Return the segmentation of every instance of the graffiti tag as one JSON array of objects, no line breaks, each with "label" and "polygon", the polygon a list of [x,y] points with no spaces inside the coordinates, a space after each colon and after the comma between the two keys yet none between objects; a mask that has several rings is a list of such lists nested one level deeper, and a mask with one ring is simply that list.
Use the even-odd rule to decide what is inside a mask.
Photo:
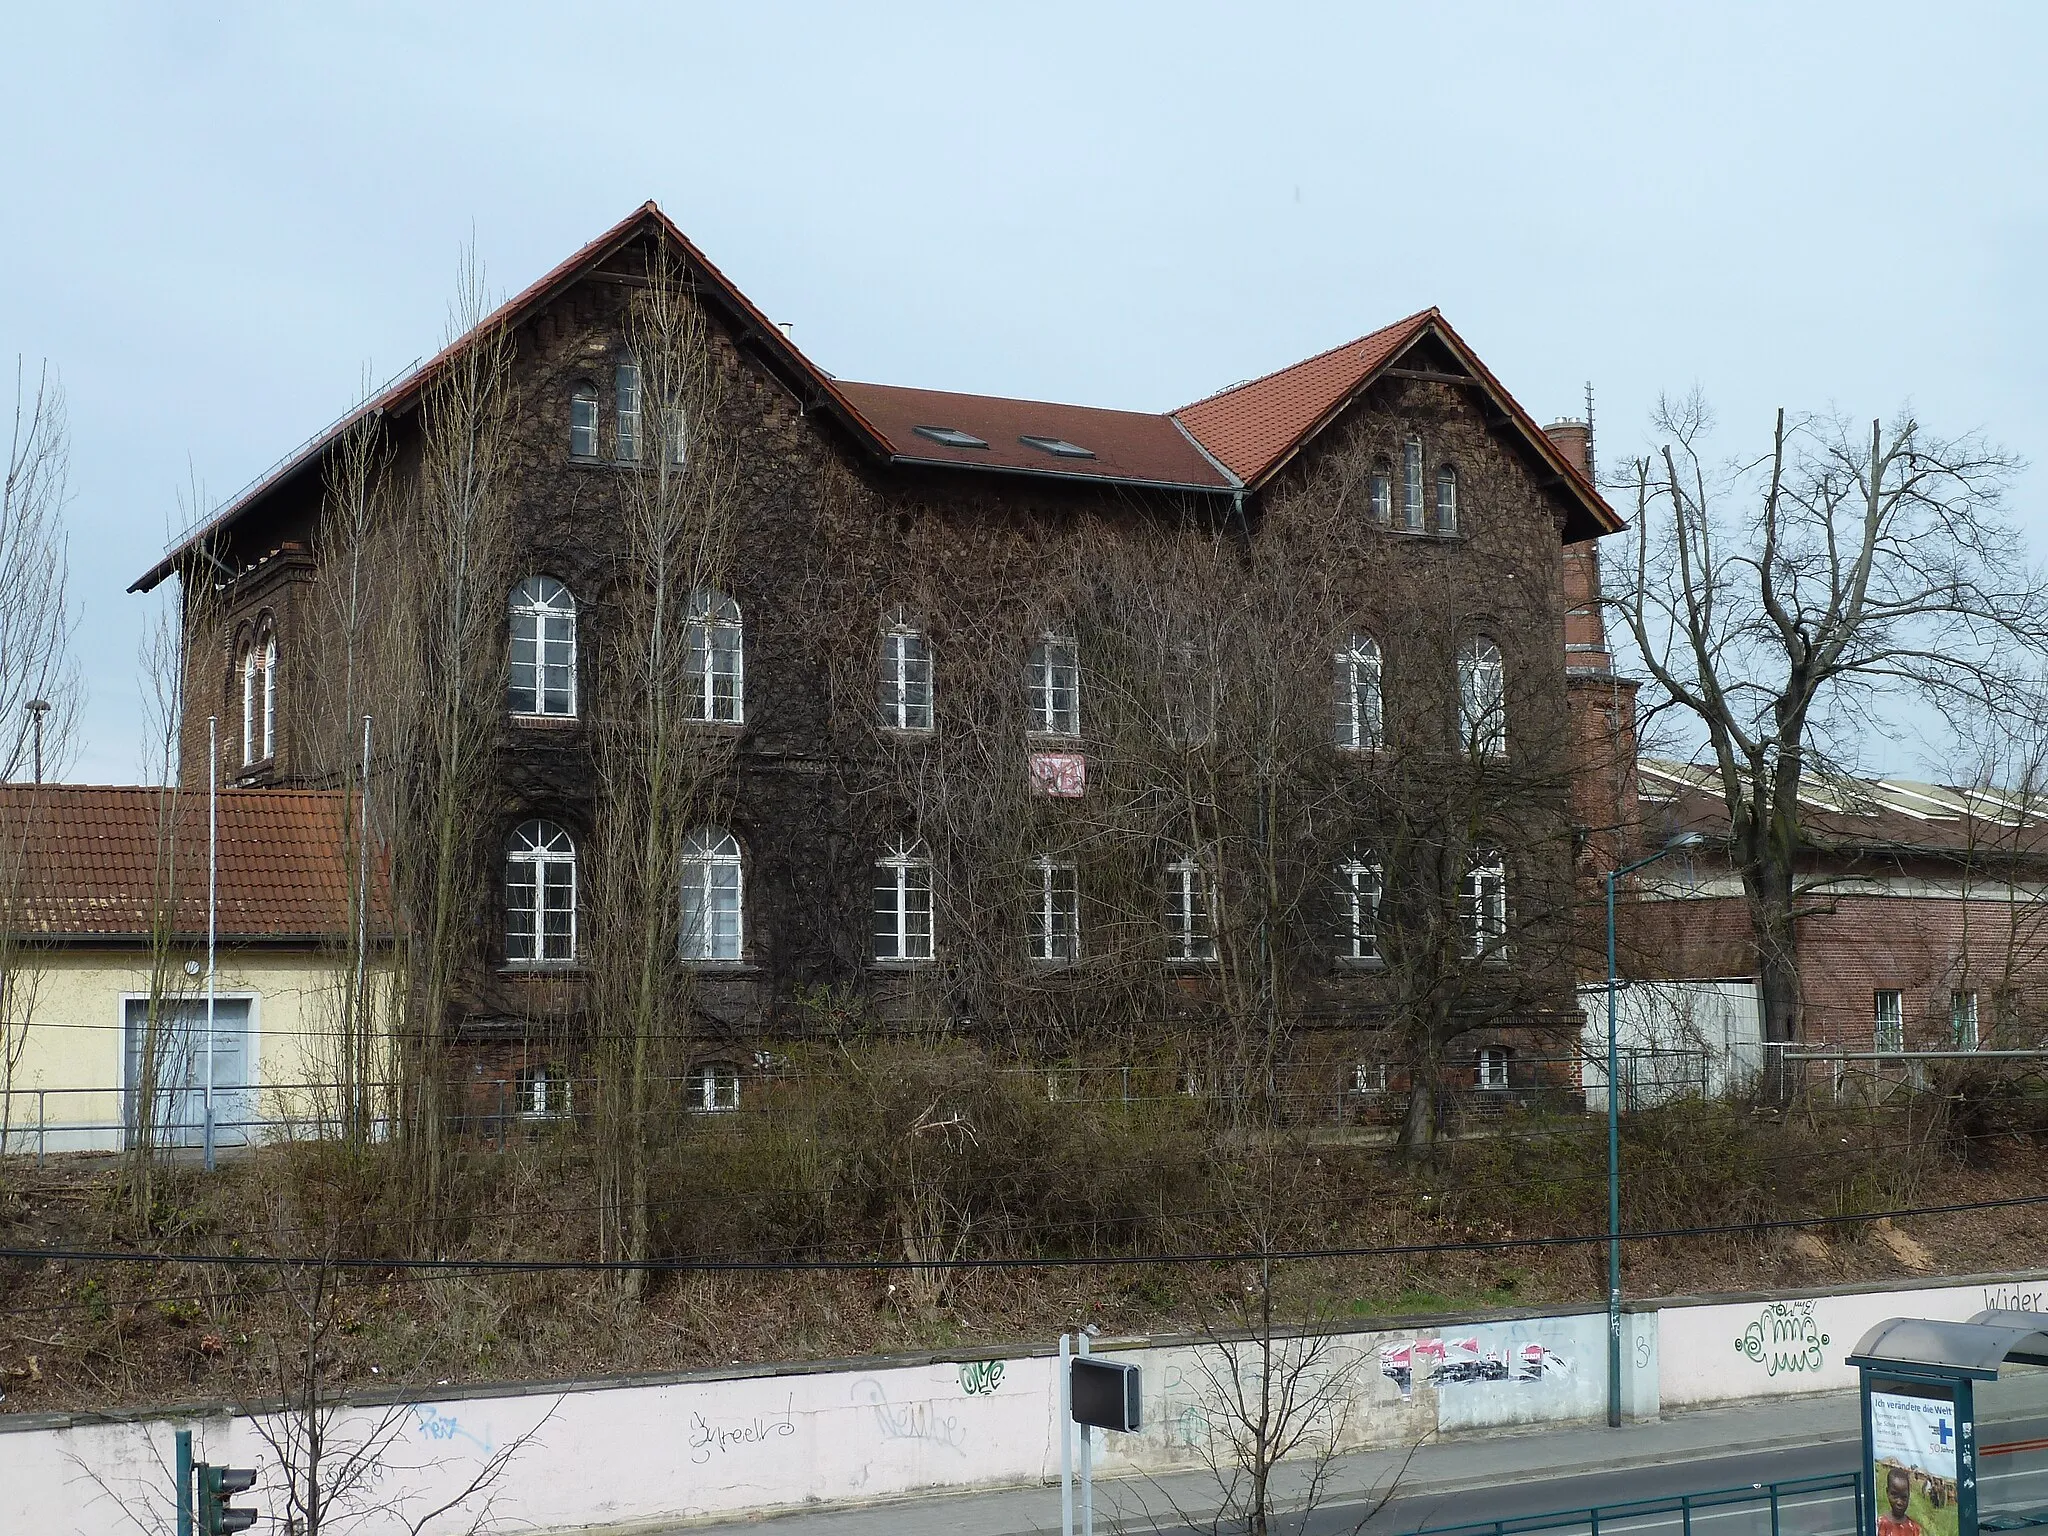
[{"label": "graffiti tag", "polygon": [[430,1405],[414,1405],[412,1410],[416,1418],[420,1434],[427,1440],[441,1442],[465,1440],[487,1455],[493,1454],[493,1446],[488,1437],[482,1438],[464,1428],[458,1418],[440,1412]]},{"label": "graffiti tag", "polygon": [[1737,1353],[1764,1367],[1767,1376],[1818,1371],[1824,1366],[1828,1335],[1820,1331],[1811,1300],[1767,1303],[1734,1342]]},{"label": "graffiti tag", "polygon": [[970,1395],[979,1396],[993,1394],[1000,1386],[1005,1373],[1005,1362],[997,1361],[965,1362],[959,1366],[959,1378],[963,1390]]},{"label": "graffiti tag", "polygon": [[795,1430],[787,1405],[784,1416],[777,1419],[754,1418],[734,1424],[713,1423],[697,1412],[692,1414],[688,1437],[692,1463],[700,1465],[707,1463],[715,1453],[722,1455],[737,1448],[768,1443],[772,1440],[794,1436]]},{"label": "graffiti tag", "polygon": [[957,1417],[940,1413],[931,1402],[891,1403],[883,1384],[872,1378],[865,1378],[852,1388],[854,1401],[870,1407],[883,1440],[921,1442],[936,1445],[962,1454],[966,1430]]}]

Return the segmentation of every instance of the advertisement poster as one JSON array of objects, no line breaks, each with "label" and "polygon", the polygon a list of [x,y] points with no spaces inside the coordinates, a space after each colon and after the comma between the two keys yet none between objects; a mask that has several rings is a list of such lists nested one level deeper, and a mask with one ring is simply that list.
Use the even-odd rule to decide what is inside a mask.
[{"label": "advertisement poster", "polygon": [[1870,1394],[1874,1505],[1877,1512],[1877,1536],[1957,1536],[1957,1418],[1952,1401],[1873,1390]]}]

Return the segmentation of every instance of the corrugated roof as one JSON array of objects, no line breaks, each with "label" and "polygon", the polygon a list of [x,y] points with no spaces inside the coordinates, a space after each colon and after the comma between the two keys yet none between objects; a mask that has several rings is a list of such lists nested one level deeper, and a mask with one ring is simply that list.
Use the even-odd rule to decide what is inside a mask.
[{"label": "corrugated roof", "polygon": [[[1232,489],[1235,482],[1166,415],[841,381],[837,387],[886,440],[892,456],[903,461],[1218,490]],[[919,432],[919,428],[960,430],[986,441],[986,448],[951,446]],[[1028,437],[1061,440],[1091,452],[1091,458],[1060,455],[1024,441]]]},{"label": "corrugated roof", "polygon": [[[0,873],[17,860],[21,875],[14,902],[16,930],[39,935],[139,939],[149,935],[161,892],[175,891],[172,930],[187,937],[204,935],[207,917],[208,811],[205,793],[130,786],[0,785]],[[347,843],[344,796],[336,792],[244,790],[220,792],[218,810],[218,931],[223,940],[345,937],[348,930],[348,878],[354,855]]]},{"label": "corrugated roof", "polygon": [[[1815,846],[1894,845],[1933,848],[2010,847],[2013,840],[1999,834],[2024,832],[2029,845],[2048,824],[2048,803],[2000,790],[1939,785],[1893,777],[1874,779],[1815,773],[1804,778],[1798,794],[1803,832]],[[1712,766],[1646,757],[1637,760],[1641,797],[1670,802],[1676,825],[1716,833],[1726,830],[1728,818],[1718,773]]]}]

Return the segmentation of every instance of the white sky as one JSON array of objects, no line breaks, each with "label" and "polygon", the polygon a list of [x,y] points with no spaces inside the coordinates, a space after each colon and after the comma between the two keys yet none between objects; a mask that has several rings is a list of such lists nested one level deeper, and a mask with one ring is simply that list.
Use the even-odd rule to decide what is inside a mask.
[{"label": "white sky", "polygon": [[[189,4],[13,6],[0,34],[0,129],[11,149],[0,206],[0,355],[51,359],[69,387],[73,435],[72,576],[88,702],[77,779],[132,782],[141,760],[135,653],[153,602],[123,590],[159,554],[189,483],[219,502],[348,406],[366,371],[381,379],[438,345],[461,246],[473,231],[495,289],[515,290],[651,196],[824,367],[851,378],[1149,409],[1169,408],[1436,303],[1539,420],[1580,411],[1583,380],[1595,381],[1603,459],[1641,447],[1655,394],[1703,386],[1731,439],[1760,442],[1777,404],[1885,416],[1908,399],[1938,431],[1980,427],[2036,463],[2047,459],[2048,5],[1863,4],[1011,5],[243,5]],[[2040,469],[2020,480],[2019,511],[2039,550],[2048,540]]]}]

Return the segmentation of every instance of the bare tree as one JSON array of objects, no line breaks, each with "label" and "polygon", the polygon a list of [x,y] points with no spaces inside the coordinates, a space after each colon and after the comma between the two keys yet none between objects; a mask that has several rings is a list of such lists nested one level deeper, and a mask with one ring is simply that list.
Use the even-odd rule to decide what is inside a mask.
[{"label": "bare tree", "polygon": [[1802,1020],[1796,924],[1802,913],[1800,786],[1854,758],[1861,735],[1888,731],[1884,709],[1909,693],[1952,713],[1958,704],[2004,711],[2026,708],[2028,673],[2048,634],[2048,609],[2001,503],[2018,461],[1975,437],[1939,438],[1906,412],[1863,433],[1833,416],[1790,420],[1780,410],[1767,453],[1726,467],[1707,461],[1710,414],[1698,395],[1661,403],[1654,423],[1670,440],[1657,456],[1634,460],[1626,479],[1635,493],[1636,533],[1632,557],[1603,600],[1624,624],[1665,708],[1683,712],[1700,734],[1729,816],[1728,848],[1743,884],[1755,937],[1767,1042],[1796,1041]]}]

